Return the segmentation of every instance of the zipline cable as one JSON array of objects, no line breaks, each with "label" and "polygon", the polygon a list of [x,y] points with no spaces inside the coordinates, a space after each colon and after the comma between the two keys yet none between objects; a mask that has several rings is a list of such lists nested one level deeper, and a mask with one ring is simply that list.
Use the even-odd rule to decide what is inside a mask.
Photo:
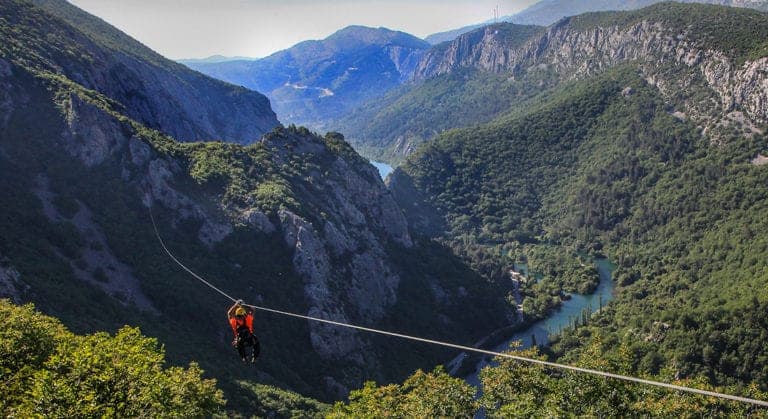
[{"label": "zipline cable", "polygon": [[166,246],[160,235],[158,230],[156,224],[151,208],[151,203],[149,209],[150,216],[155,234],[164,250],[172,260],[195,278],[202,282],[206,285],[213,289],[232,301],[235,302],[236,300],[221,290],[210,283],[180,262],[169,250]]},{"label": "zipline cable", "polygon": [[[768,407],[768,401],[754,399],[711,391],[687,387],[668,383],[573,366],[562,364],[477,348],[387,331],[340,322],[314,317],[274,309],[250,304],[242,303],[242,305],[262,311],[343,327],[415,341],[477,353],[505,358],[560,369],[583,373],[664,388],[684,392],[747,403],[764,407]],[[210,283],[180,262],[168,249],[162,239],[157,228],[150,206],[150,215],[155,233],[163,249],[174,262],[194,277],[233,302],[241,301],[232,297]]]}]

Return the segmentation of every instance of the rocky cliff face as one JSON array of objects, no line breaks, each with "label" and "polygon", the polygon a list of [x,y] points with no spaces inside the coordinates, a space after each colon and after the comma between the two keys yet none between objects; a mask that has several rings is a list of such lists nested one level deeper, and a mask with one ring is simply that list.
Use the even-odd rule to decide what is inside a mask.
[{"label": "rocky cliff face", "polygon": [[[115,62],[110,64],[107,77],[101,81],[87,82],[82,85],[98,91],[126,105],[126,111],[132,118],[150,127],[161,131],[181,141],[219,140],[244,144],[255,142],[264,134],[279,124],[267,98],[258,92],[216,81],[177,65],[172,71],[152,66],[141,65],[139,61],[129,56],[114,54]],[[196,89],[189,89],[189,85],[197,85]]]},{"label": "rocky cliff face", "polygon": [[[195,83],[179,91],[173,80],[154,79],[151,60],[122,69],[111,68],[120,52],[100,50],[92,38],[24,2],[0,2],[0,128],[0,186],[0,296],[33,303],[79,331],[111,330],[125,324],[137,325],[167,346],[170,359],[183,364],[196,359],[221,381],[255,378],[230,359],[230,337],[223,313],[230,302],[176,267],[163,251],[153,230],[154,219],[168,247],[184,262],[224,290],[251,303],[327,319],[429,335],[469,343],[505,322],[506,304],[494,289],[453,255],[433,244],[418,243],[410,234],[403,213],[373,167],[334,132],[321,137],[304,128],[277,127],[249,146],[221,142],[183,143],[152,127],[165,127],[178,116],[175,110],[151,105],[169,97],[186,96],[192,102],[208,94],[205,86]],[[429,347],[412,354],[408,343],[397,343],[402,351],[383,350],[372,336],[355,331],[265,314],[257,322],[266,349],[258,380],[280,383],[326,399],[345,397],[345,391],[364,379],[397,380],[416,368],[429,368],[443,361],[441,350]],[[206,124],[189,122],[190,129],[202,129]],[[392,50],[404,67],[410,62]],[[73,46],[84,47],[82,54],[71,52]],[[10,20],[25,30],[3,24]]]},{"label": "rocky cliff face", "polygon": [[[726,127],[736,127],[748,133],[761,131],[759,127],[768,123],[766,108],[768,101],[768,73],[764,72],[766,58],[749,58],[743,61],[734,58],[732,51],[724,51],[707,43],[706,36],[658,17],[650,7],[645,15],[616,14],[600,23],[586,24],[579,18],[565,19],[519,46],[501,42],[499,32],[492,26],[460,36],[446,48],[431,50],[420,63],[416,72],[416,79],[424,79],[466,68],[509,74],[515,79],[547,80],[550,84],[569,80],[582,79],[598,74],[606,69],[625,64],[636,65],[643,76],[680,107],[681,114],[701,125],[711,132]],[[684,6],[675,6],[675,12],[686,13]],[[624,22],[625,16],[637,17],[629,24]],[[755,12],[753,18],[766,20]],[[704,99],[696,93],[705,95],[714,100]]]},{"label": "rocky cliff face", "polygon": [[[273,221],[256,206],[240,206],[230,209],[224,218],[179,189],[179,179],[186,176],[184,162],[159,155],[145,142],[135,135],[126,135],[119,121],[75,95],[71,95],[65,102],[67,129],[62,133],[61,143],[70,155],[89,168],[121,154],[123,178],[144,193],[144,205],[159,205],[174,212],[178,224],[190,219],[198,224],[197,238],[210,248],[232,233],[237,224],[246,224],[266,234],[280,234],[293,257],[293,269],[304,279],[304,293],[309,306],[308,315],[344,322],[373,324],[382,319],[387,309],[397,301],[397,288],[400,280],[385,250],[388,240],[410,249],[412,242],[404,216],[372,166],[348,161],[332,153],[321,139],[306,132],[301,135],[270,135],[260,142],[273,152],[276,164],[286,164],[295,159],[326,159],[331,162],[323,172],[311,171],[307,182],[300,185],[303,203],[313,208],[314,212],[301,216],[289,210],[281,210]],[[331,359],[353,359],[361,365],[364,359],[357,355],[363,345],[355,332],[312,323],[310,327],[313,347],[322,356]],[[129,274],[118,280],[126,289],[112,289],[106,284],[102,286],[111,294],[130,292],[139,308],[154,309]],[[94,226],[87,215],[75,215],[75,225],[82,225],[83,232],[97,237],[103,249],[106,245],[98,226]],[[51,193],[43,183],[38,193],[52,220],[61,219],[51,202]],[[115,261],[108,271],[123,271],[129,270]],[[92,281],[85,272],[95,269],[84,269],[82,277]],[[95,256],[86,259],[105,259]]]},{"label": "rocky cliff face", "polygon": [[9,299],[15,303],[21,303],[21,292],[28,287],[24,285],[20,278],[21,276],[19,272],[14,267],[10,265],[10,261],[6,258],[0,255],[0,296],[2,296]]},{"label": "rocky cliff face", "polygon": [[[418,333],[453,333],[469,341],[488,331],[463,320],[468,310],[493,329],[505,322],[503,301],[487,302],[489,291],[471,271],[440,272],[440,263],[462,266],[453,256],[445,256],[424,275],[408,265],[434,256],[414,243],[402,212],[372,166],[353,151],[338,133],[320,137],[302,128],[279,128],[248,147],[222,143],[179,143],[124,116],[118,103],[63,78],[51,78],[2,59],[0,107],[0,190],[9,200],[0,210],[0,295],[21,302],[32,302],[89,332],[96,322],[104,328],[114,327],[113,322],[136,324],[169,345],[169,354],[184,362],[216,355],[201,363],[224,379],[232,373],[226,363],[229,349],[222,314],[227,302],[174,266],[158,246],[146,208],[151,206],[165,241],[182,260],[226,290],[253,303],[347,323],[385,327],[404,310],[427,310],[437,314],[411,320],[417,325],[398,323],[396,329]],[[379,371],[381,364],[400,365],[404,368],[429,367],[404,354],[378,350],[371,335],[328,325],[260,316],[259,331],[272,352],[264,363],[272,379],[305,389],[318,397],[339,398],[361,378],[392,378],[391,371]],[[474,286],[484,289],[482,296],[461,291]],[[173,346],[188,339],[195,341],[194,348]],[[438,356],[427,361],[431,365],[443,361]],[[433,289],[444,290],[434,297]]]},{"label": "rocky cliff face", "polygon": [[[284,242],[293,252],[293,267],[304,280],[304,294],[309,305],[308,315],[343,322],[374,324],[383,318],[388,308],[397,302],[398,286],[401,280],[386,249],[388,241],[410,249],[413,245],[402,210],[397,205],[372,166],[333,155],[318,137],[306,136],[266,137],[261,143],[272,149],[282,150],[291,149],[295,153],[313,158],[328,159],[324,172],[312,171],[308,182],[301,186],[306,205],[314,208],[313,212],[302,216],[288,210],[279,211],[276,229],[280,231]],[[311,341],[315,350],[325,358],[353,360],[361,365],[364,361],[361,352],[363,342],[356,332],[314,323],[310,325]],[[279,161],[293,157],[278,152]],[[269,224],[267,232],[276,227]]]},{"label": "rocky cliff face", "polygon": [[[445,46],[434,48],[428,51],[415,69],[414,76],[415,80],[422,80],[439,75],[448,73],[460,68],[471,67],[489,71],[499,72],[508,70],[517,62],[522,59],[523,50],[519,42],[510,41],[504,33],[509,32],[520,32],[522,36],[526,36],[525,27],[508,24],[487,26],[461,36]],[[535,31],[529,31],[529,36],[535,35]]]},{"label": "rocky cliff face", "polygon": [[[524,25],[533,25],[548,26],[565,17],[591,12],[606,11],[633,10],[652,5],[664,0],[597,0],[593,1],[571,0],[542,0],[514,15],[502,17],[500,21]],[[761,11],[768,11],[768,1],[762,0],[681,0],[680,3],[695,3],[714,4],[734,7],[749,8]],[[490,20],[485,22],[427,36],[425,40],[434,45],[444,42],[452,41],[461,35],[490,24]]]},{"label": "rocky cliff face", "polygon": [[[160,56],[99,19],[84,12],[62,0],[39,0],[34,2],[41,8],[35,11],[28,5],[20,5],[47,20],[45,31],[40,30],[26,13],[6,9],[10,25],[31,28],[25,37],[6,36],[18,51],[36,50],[38,56],[16,57],[33,63],[40,70],[63,75],[82,86],[99,92],[121,104],[126,115],[147,126],[163,132],[181,141],[219,140],[250,144],[279,124],[267,98],[259,93],[212,79]],[[73,51],[64,55],[61,51]]]}]

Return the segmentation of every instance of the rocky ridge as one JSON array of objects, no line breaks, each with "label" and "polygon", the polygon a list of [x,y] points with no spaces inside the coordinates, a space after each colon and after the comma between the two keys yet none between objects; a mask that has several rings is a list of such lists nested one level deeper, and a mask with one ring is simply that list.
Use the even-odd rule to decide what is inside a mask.
[{"label": "rocky ridge", "polygon": [[[436,319],[422,319],[434,329],[473,332],[455,326],[463,321],[455,307],[470,305],[475,296],[464,292],[465,271],[460,278],[434,276],[418,279],[395,255],[397,251],[419,259],[427,256],[411,236],[403,213],[373,167],[353,151],[338,133],[321,137],[301,128],[277,128],[249,147],[220,143],[180,143],[121,114],[124,108],[101,93],[83,87],[64,77],[50,77],[6,60],[0,80],[3,90],[0,132],[0,171],[12,167],[20,175],[2,186],[31,202],[23,206],[5,206],[11,220],[23,213],[45,228],[61,229],[71,239],[36,237],[33,229],[21,229],[0,239],[0,250],[16,250],[3,264],[1,296],[37,303],[50,285],[65,286],[83,295],[94,295],[87,305],[94,310],[115,311],[153,321],[172,313],[193,316],[221,310],[221,301],[205,301],[208,290],[191,280],[163,255],[149,223],[147,206],[153,209],[164,238],[185,262],[211,261],[206,276],[234,270],[230,282],[218,284],[252,302],[273,306],[283,294],[291,297],[282,307],[302,314],[356,324],[377,325],[393,316],[393,305],[408,305],[414,294],[431,296],[431,289],[443,289],[441,300],[435,301]],[[333,363],[339,367],[323,370],[316,382],[294,366],[270,371],[281,379],[308,380],[317,396],[343,397],[359,376],[385,377],[379,366],[395,357],[374,347],[370,335],[315,323],[304,323],[280,338],[283,345],[300,345],[304,357],[316,364]],[[20,256],[14,244],[20,240],[13,233],[29,239],[37,246],[51,251],[45,264],[61,263],[55,277],[29,268],[41,264],[35,255]],[[193,338],[202,339],[207,332],[216,337],[199,344],[210,351],[221,351],[221,317],[206,314],[199,320]],[[48,309],[85,323],[85,318],[66,302],[50,298],[43,300]],[[287,257],[288,264],[247,266],[250,259],[266,253]],[[281,185],[277,204],[265,204],[257,192],[266,185]],[[233,180],[224,174],[196,177],[192,173],[198,163],[243,177]],[[223,192],[236,180],[247,187],[228,200]],[[178,301],[190,298],[195,307],[193,312],[180,311]],[[175,342],[174,327],[169,331],[155,331],[163,341]],[[285,276],[298,283],[280,283]],[[264,334],[275,333],[267,323]],[[103,207],[118,202],[116,210]],[[228,256],[234,250],[246,256]]]},{"label": "rocky ridge", "polygon": [[[88,89],[92,89],[121,104],[125,114],[140,123],[168,134],[181,141],[220,140],[242,143],[251,143],[279,124],[267,98],[259,93],[210,78],[160,56],[101,20],[90,15],[62,0],[35,0],[35,6],[25,2],[13,2],[20,8],[29,9],[22,12],[9,6],[2,14],[9,17],[8,25],[30,28],[25,36],[19,37],[4,32],[3,36],[16,51],[24,52],[34,50],[36,54],[28,56],[13,54],[11,59],[33,66],[39,70],[62,75]],[[46,32],[41,31],[36,20],[45,20]],[[37,17],[30,18],[30,13],[37,13]],[[67,54],[61,51],[76,51]]]},{"label": "rocky ridge", "polygon": [[409,80],[420,58],[429,47],[427,43],[411,35],[382,28],[374,28],[359,26],[349,26],[322,40],[304,41],[292,47],[258,60],[242,60],[214,63],[185,62],[189,67],[219,79],[261,91],[268,95],[282,122],[305,125],[319,129],[326,129],[329,121],[335,119],[367,100],[377,97]]},{"label": "rocky ridge", "polygon": [[[730,56],[729,51],[721,51],[707,46],[704,41],[686,30],[649,17],[629,25],[618,23],[606,25],[580,25],[578,18],[565,19],[519,47],[499,41],[498,30],[491,26],[461,36],[444,49],[432,49],[417,67],[415,78],[421,80],[465,68],[470,68],[499,73],[509,73],[515,79],[543,79],[553,83],[586,78],[598,74],[606,69],[625,64],[636,65],[643,77],[674,102],[680,104],[681,112],[699,125],[716,140],[728,127],[737,129],[747,135],[762,131],[761,127],[768,123],[768,74],[764,70],[768,58],[747,59],[742,63]],[[695,97],[694,91],[705,91],[715,102]]]},{"label": "rocky ridge", "polygon": [[[585,2],[580,0],[542,0],[514,15],[501,17],[499,21],[525,25],[535,25],[548,26],[565,17],[578,15],[583,13],[599,11],[633,10],[652,5],[664,0],[605,0]],[[735,7],[750,8],[762,11],[768,11],[768,3],[764,0],[679,0],[684,3],[695,3],[714,4]],[[461,35],[495,22],[487,21],[484,23],[468,26],[444,32],[436,33],[428,36],[424,39],[434,45],[444,42],[452,41]]]},{"label": "rocky ridge", "polygon": [[9,261],[0,255],[0,295],[11,300],[17,304],[21,302],[21,293],[25,287],[20,278],[21,276],[19,272],[14,267],[9,264]]}]

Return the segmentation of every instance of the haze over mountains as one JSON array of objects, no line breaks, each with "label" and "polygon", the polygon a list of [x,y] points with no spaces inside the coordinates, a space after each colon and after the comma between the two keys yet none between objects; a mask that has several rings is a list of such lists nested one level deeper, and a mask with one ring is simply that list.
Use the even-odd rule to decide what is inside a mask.
[{"label": "haze over mountains", "polygon": [[[397,162],[415,150],[417,145],[434,137],[442,131],[492,120],[564,81],[588,78],[614,66],[638,62],[650,82],[669,94],[681,99],[691,95],[692,86],[702,84],[705,91],[716,92],[711,102],[689,98],[681,112],[701,124],[708,131],[743,124],[747,129],[765,122],[763,111],[764,92],[760,61],[753,62],[746,68],[738,67],[749,55],[758,56],[766,49],[761,40],[760,13],[740,9],[712,8],[704,10],[693,4],[687,9],[700,14],[703,10],[732,11],[734,21],[728,24],[737,27],[736,21],[742,12],[745,26],[725,39],[713,32],[719,29],[733,31],[731,27],[721,27],[721,22],[697,23],[673,12],[655,14],[664,8],[652,7],[634,12],[589,14],[563,20],[547,29],[509,24],[494,25],[462,35],[453,42],[434,47],[425,54],[414,75],[415,83],[361,107],[339,122],[339,127],[353,143],[380,159]],[[738,54],[739,59],[733,63],[721,55]],[[685,37],[676,35],[684,24],[688,33]]]},{"label": "haze over mountains", "polygon": [[284,123],[293,123],[327,128],[327,121],[340,117],[363,102],[379,96],[409,79],[423,52],[429,48],[429,44],[411,35],[382,28],[377,29],[358,26],[351,26],[338,31],[322,41],[305,41],[289,49],[255,61],[240,60],[215,63],[184,62],[190,67],[213,77],[265,93],[270,97],[274,108]]},{"label": "haze over mountains", "polygon": [[[209,78],[163,58],[116,29],[61,0],[0,1],[0,230],[0,296],[18,304],[30,302],[77,333],[112,332],[128,323],[160,341],[172,366],[197,362],[223,391],[228,403],[194,400],[191,409],[166,413],[284,417],[332,415],[336,417],[501,417],[747,416],[762,413],[753,406],[509,362],[482,371],[483,397],[460,378],[472,368],[468,360],[455,378],[437,366],[457,356],[453,351],[259,311],[256,328],[264,352],[256,366],[243,367],[233,351],[224,311],[231,303],[173,265],[160,247],[150,219],[150,208],[162,238],[177,257],[218,287],[250,303],[300,314],[489,349],[517,329],[553,314],[569,293],[591,293],[599,280],[593,265],[597,257],[615,264],[616,297],[607,307],[586,309],[546,347],[527,349],[525,356],[768,400],[768,128],[768,14],[751,9],[662,2],[639,10],[582,14],[545,26],[501,23],[480,28],[436,46],[397,31],[352,26],[322,41],[309,41],[261,60],[198,64],[210,71],[227,69],[271,96],[277,116],[262,93]],[[49,343],[42,332],[53,320],[36,320],[29,330],[4,319],[36,318],[30,307],[18,309],[3,301],[1,365],[11,383],[0,390],[0,411],[7,416],[53,410],[63,416],[123,415],[149,408],[133,399],[112,401],[130,380],[161,402],[166,393],[139,368],[102,368],[95,349],[65,358],[70,342],[93,342],[99,335]],[[350,142],[367,155],[400,164],[385,185]],[[48,348],[24,362],[7,362],[21,345]],[[277,121],[298,121],[334,130],[323,134]],[[533,275],[511,281],[510,270],[523,266]]]},{"label": "haze over mountains", "polygon": [[[376,135],[375,141],[389,141],[393,138],[399,138],[399,154],[413,151],[411,138],[428,138],[446,127],[438,127],[433,124],[422,125],[422,132],[416,132],[410,127],[397,127],[398,134],[381,132],[374,126],[382,122],[382,118],[372,115],[371,108],[377,109],[391,99],[384,96],[404,84],[424,78],[421,74],[429,59],[439,51],[450,47],[446,44],[459,36],[492,23],[491,21],[442,33],[430,35],[423,41],[402,32],[354,26],[343,29],[322,41],[307,41],[263,59],[249,60],[182,60],[185,64],[210,76],[265,93],[282,122],[304,125],[317,130],[341,130],[366,153],[395,162],[401,158],[394,155],[386,155],[367,149],[362,145]],[[607,10],[633,10],[657,3],[657,0],[614,1],[610,0],[591,2],[568,0],[545,0],[537,3],[514,15],[500,18],[500,21],[532,26],[548,26],[565,16],[572,16],[587,12]],[[689,0],[685,2],[718,4],[767,11],[768,2],[761,0]],[[463,119],[470,120],[481,119],[490,120],[494,112],[484,118],[478,115]],[[430,51],[430,45],[443,44]],[[438,131],[427,132],[435,127]],[[406,87],[403,92],[412,90]]]},{"label": "haze over mountains", "polygon": [[[577,15],[588,12],[607,11],[633,10],[649,6],[664,0],[598,0],[592,1],[570,0],[542,0],[520,12],[513,15],[500,17],[497,22],[489,21],[427,36],[424,40],[433,45],[452,40],[462,34],[493,23],[506,22],[525,25],[549,26],[564,17]],[[699,3],[751,8],[762,11],[768,11],[768,6],[765,1],[759,0],[680,0],[685,3]]]}]

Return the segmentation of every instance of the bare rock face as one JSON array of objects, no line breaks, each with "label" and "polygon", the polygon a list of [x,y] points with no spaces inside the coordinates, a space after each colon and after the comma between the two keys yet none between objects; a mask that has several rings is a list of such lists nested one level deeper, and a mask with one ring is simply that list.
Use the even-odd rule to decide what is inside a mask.
[{"label": "bare rock face", "polygon": [[450,72],[457,68],[470,66],[489,71],[499,72],[509,68],[519,58],[520,50],[506,45],[496,29],[491,25],[480,30],[474,31],[461,36],[449,44],[447,48],[442,51],[435,49],[429,51],[415,69],[414,79],[423,79]]},{"label": "bare rock face", "polygon": [[11,65],[6,61],[0,58],[0,128],[4,128],[7,124],[11,114],[11,112],[14,108],[14,101],[10,90],[12,89],[12,84],[4,80],[5,78],[9,78],[13,76]]},{"label": "bare rock face", "polygon": [[140,167],[145,165],[149,162],[151,155],[151,150],[148,144],[135,136],[130,139],[129,146],[129,150],[131,163],[135,166]]},{"label": "bare rock face", "polygon": [[[300,274],[304,280],[304,294],[310,306],[308,316],[346,323],[350,321],[343,311],[342,306],[336,303],[336,299],[330,288],[330,282],[333,280],[331,262],[324,244],[319,237],[313,225],[297,215],[287,210],[279,212],[285,244],[294,249],[293,265],[296,272]],[[346,358],[357,348],[361,345],[354,332],[349,329],[343,329],[316,322],[310,322],[310,336],[313,347],[321,356],[331,359],[339,359]],[[357,356],[356,362],[362,363],[362,358]]]},{"label": "bare rock face", "polygon": [[[177,212],[180,219],[192,218],[198,220],[202,220],[203,224],[198,233],[198,238],[207,245],[211,246],[227,237],[234,230],[230,222],[218,222],[205,212],[201,206],[184,194],[176,190],[172,185],[173,177],[181,172],[181,168],[172,161],[158,158],[149,162],[145,188],[149,192],[151,199],[159,202],[164,206]],[[145,202],[146,206],[152,203]]]},{"label": "bare rock face", "polygon": [[[178,65],[170,72],[165,68],[150,66],[124,54],[115,54],[110,71],[113,77],[104,79],[103,83],[94,83],[94,87],[126,105],[130,116],[146,125],[160,130],[181,141],[221,140],[247,144],[255,141],[279,123],[267,99],[259,93],[213,80]],[[131,95],[133,87],[146,93],[142,95]],[[190,89],[188,85],[196,85],[197,89]]]},{"label": "bare rock face", "polygon": [[377,320],[384,316],[386,307],[396,302],[396,292],[400,279],[397,275],[392,273],[385,262],[386,256],[381,248],[372,248],[365,252],[354,256],[350,264],[351,276],[351,282],[347,287],[347,292],[350,301],[354,301],[358,317],[370,321]]},{"label": "bare rock face", "polygon": [[14,268],[7,259],[0,255],[0,298],[7,298],[17,304],[22,303],[21,292],[28,287],[22,282],[20,273]]},{"label": "bare rock face", "polygon": [[411,49],[396,45],[390,45],[384,48],[394,65],[400,75],[400,81],[405,82],[410,78],[421,59],[424,54],[425,50]]},{"label": "bare rock face", "polygon": [[[698,48],[696,43],[685,35],[656,22],[644,21],[626,28],[609,27],[579,31],[567,25],[555,25],[537,45],[530,45],[524,53],[523,58],[514,68],[519,72],[536,72],[540,63],[551,66],[564,77],[574,79],[596,74],[608,68],[627,62],[637,62],[643,75],[664,94],[670,95],[690,90],[697,77],[705,79],[705,84],[696,87],[712,90],[720,107],[713,108],[709,101],[697,101],[686,97],[686,107],[694,111],[689,112],[696,122],[711,126],[724,123],[722,116],[734,110],[743,112],[746,118],[744,122],[750,126],[768,123],[768,73],[765,68],[768,58],[762,58],[752,62],[747,62],[737,68],[723,52]],[[664,66],[675,66],[679,70],[670,76]]]},{"label": "bare rock face", "polygon": [[267,215],[260,211],[255,209],[246,210],[243,214],[243,218],[246,224],[256,228],[260,231],[266,234],[271,234],[275,232],[276,228]]},{"label": "bare rock face", "polygon": [[9,77],[13,75],[13,73],[10,64],[6,61],[2,59],[0,59],[0,77]]},{"label": "bare rock face", "polygon": [[723,109],[734,110],[741,110],[750,121],[760,124],[768,124],[768,57],[764,57],[752,62],[747,62],[737,68],[732,68],[730,63],[721,58],[719,67],[715,65],[702,69],[709,85],[721,96]]},{"label": "bare rock face", "polygon": [[763,156],[762,154],[758,154],[755,158],[751,160],[752,165],[761,166],[768,165],[768,156]]},{"label": "bare rock face", "polygon": [[405,135],[403,136],[399,136],[394,140],[393,149],[396,155],[401,156],[407,156],[414,152],[418,146],[419,143],[414,144],[413,135]]},{"label": "bare rock face", "polygon": [[65,103],[66,120],[68,125],[62,135],[62,143],[72,156],[77,158],[84,164],[89,167],[102,163],[105,159],[128,141],[119,124],[116,120],[74,94],[70,94],[68,99]]},{"label": "bare rock face", "polygon": [[360,225],[364,222],[370,224],[375,228],[384,230],[388,236],[405,247],[411,247],[413,243],[409,234],[406,221],[401,209],[397,205],[388,190],[384,187],[373,166],[365,167],[365,177],[351,168],[345,160],[338,158],[333,165],[334,172],[338,173],[340,182],[332,180],[327,181],[337,205],[344,217],[354,225]]},{"label": "bare rock face", "polygon": [[323,238],[330,248],[332,255],[338,257],[352,251],[356,250],[355,244],[349,239],[349,235],[342,226],[342,230],[336,227],[334,223],[330,221],[327,221],[324,226],[323,234]]},{"label": "bare rock face", "polygon": [[209,246],[222,240],[234,230],[229,223],[217,222],[203,210],[201,206],[172,186],[172,179],[181,172],[181,168],[173,160],[153,159],[150,147],[135,135],[127,136],[123,126],[113,117],[74,94],[70,94],[64,105],[64,111],[67,124],[59,140],[65,150],[89,168],[102,163],[109,157],[119,153],[127,148],[130,165],[125,166],[123,171],[132,172],[147,171],[142,176],[142,188],[148,192],[152,199],[161,203],[168,208],[178,211],[180,219],[189,218],[199,219],[204,221],[199,233],[200,240]]},{"label": "bare rock face", "polygon": [[[305,296],[309,312],[320,318],[355,324],[373,325],[385,316],[389,307],[397,302],[397,291],[400,281],[385,250],[388,241],[407,248],[413,245],[404,215],[372,166],[359,159],[347,158],[332,153],[318,136],[289,136],[265,139],[265,145],[276,150],[275,157],[281,162],[289,162],[292,156],[287,150],[299,155],[310,155],[325,162],[320,170],[325,173],[308,176],[307,182],[298,187],[306,199],[305,207],[315,209],[312,214],[298,214],[288,210],[280,210],[278,216],[280,223],[278,228],[286,245],[293,251],[292,267],[303,279]],[[320,323],[310,323],[311,341],[316,352],[329,360],[351,360],[361,366],[364,362],[363,354],[367,338],[352,330],[335,327]]]},{"label": "bare rock face", "polygon": [[[534,37],[517,49],[497,40],[491,27],[460,36],[446,48],[433,50],[424,57],[418,67],[415,78],[424,79],[468,67],[500,73],[509,73],[512,78],[532,77],[538,79],[550,75],[552,82],[581,79],[598,74],[608,69],[624,63],[636,63],[643,77],[667,96],[682,97],[685,107],[682,111],[695,122],[705,127],[705,131],[716,132],[718,127],[736,125],[744,128],[747,133],[768,122],[768,58],[764,57],[737,66],[723,51],[704,49],[684,31],[648,20],[624,27],[618,26],[579,28],[569,19],[564,19],[539,36]],[[695,89],[709,91],[715,102],[685,95]],[[743,118],[723,116],[735,111],[743,114]]]},{"label": "bare rock face", "polygon": [[[284,242],[294,251],[293,266],[305,281],[304,293],[310,307],[308,315],[338,322],[372,324],[384,316],[387,307],[396,302],[396,292],[400,279],[389,266],[388,257],[378,239],[370,231],[355,229],[353,234],[348,229],[340,230],[330,221],[326,222],[322,237],[313,225],[305,219],[287,210],[279,212]],[[361,351],[365,344],[355,331],[331,326],[321,323],[310,323],[311,339],[314,348],[320,355],[329,359],[350,359],[362,366],[363,362]]]}]

